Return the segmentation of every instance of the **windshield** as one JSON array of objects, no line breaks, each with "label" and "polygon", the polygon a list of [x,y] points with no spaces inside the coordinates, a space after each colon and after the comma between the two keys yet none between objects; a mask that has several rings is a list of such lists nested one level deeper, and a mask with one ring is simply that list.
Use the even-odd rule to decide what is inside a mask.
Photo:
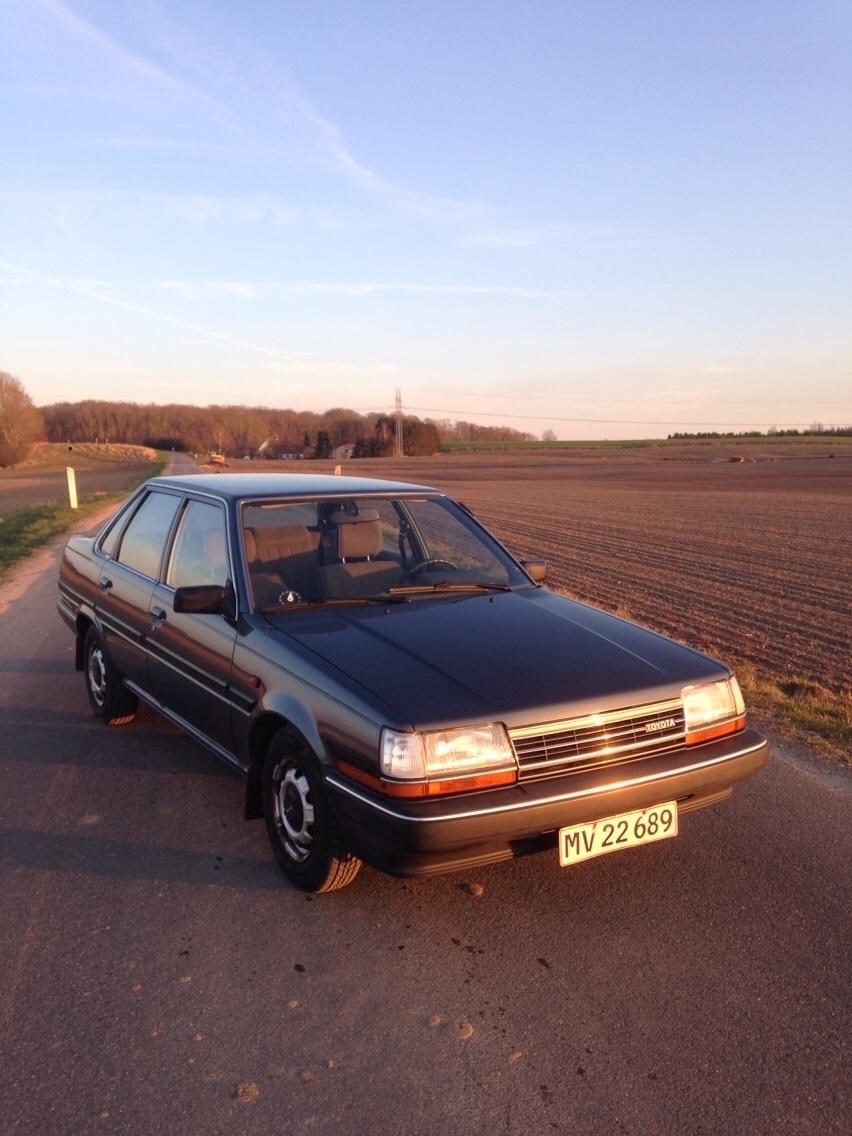
[{"label": "windshield", "polygon": [[311,602],[367,601],[373,597],[501,590],[530,583],[515,563],[467,512],[447,498],[438,496],[425,498],[346,498],[296,502],[270,501],[248,503],[242,506],[242,535],[254,605],[261,610]]}]

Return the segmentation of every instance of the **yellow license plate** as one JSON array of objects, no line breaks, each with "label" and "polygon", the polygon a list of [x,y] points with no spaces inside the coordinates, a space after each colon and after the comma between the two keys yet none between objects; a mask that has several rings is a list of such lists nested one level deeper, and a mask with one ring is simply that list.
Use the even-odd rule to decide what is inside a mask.
[{"label": "yellow license plate", "polygon": [[619,850],[676,836],[678,832],[678,816],[676,802],[669,802],[641,810],[605,818],[596,821],[563,828],[559,832],[559,853],[561,866],[569,866],[591,858]]}]

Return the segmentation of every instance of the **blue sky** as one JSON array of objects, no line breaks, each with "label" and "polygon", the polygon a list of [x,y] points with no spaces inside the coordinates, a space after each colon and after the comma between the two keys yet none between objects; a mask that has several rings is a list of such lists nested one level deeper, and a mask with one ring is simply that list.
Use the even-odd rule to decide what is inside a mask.
[{"label": "blue sky", "polygon": [[852,224],[852,9],[847,2],[475,2],[286,2],[123,4],[69,0],[0,0],[4,63],[0,77],[0,368],[19,376],[37,403],[90,397],[371,409],[388,408],[397,386],[413,413],[499,422],[567,438],[652,436],[678,429],[852,421]]}]

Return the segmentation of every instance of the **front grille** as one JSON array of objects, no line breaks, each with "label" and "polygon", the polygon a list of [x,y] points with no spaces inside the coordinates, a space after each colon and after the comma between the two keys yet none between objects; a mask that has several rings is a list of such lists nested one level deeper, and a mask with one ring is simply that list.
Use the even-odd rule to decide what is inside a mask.
[{"label": "front grille", "polygon": [[563,774],[602,765],[609,765],[651,756],[679,748],[684,744],[685,722],[682,703],[678,699],[666,702],[630,708],[509,731],[519,766],[519,779],[527,780]]}]

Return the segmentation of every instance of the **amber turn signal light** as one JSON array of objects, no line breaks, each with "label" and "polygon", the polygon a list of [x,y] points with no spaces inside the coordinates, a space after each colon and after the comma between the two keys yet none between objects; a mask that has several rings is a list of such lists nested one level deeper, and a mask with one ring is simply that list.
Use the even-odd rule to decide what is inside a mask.
[{"label": "amber turn signal light", "polygon": [[686,745],[693,745],[736,732],[744,728],[746,723],[746,717],[743,715],[727,722],[713,725],[688,732],[685,737]]},{"label": "amber turn signal light", "polygon": [[494,771],[462,777],[413,782],[395,781],[377,777],[344,761],[338,761],[338,768],[344,775],[386,796],[412,799],[472,791],[514,784],[517,780],[517,769]]}]

